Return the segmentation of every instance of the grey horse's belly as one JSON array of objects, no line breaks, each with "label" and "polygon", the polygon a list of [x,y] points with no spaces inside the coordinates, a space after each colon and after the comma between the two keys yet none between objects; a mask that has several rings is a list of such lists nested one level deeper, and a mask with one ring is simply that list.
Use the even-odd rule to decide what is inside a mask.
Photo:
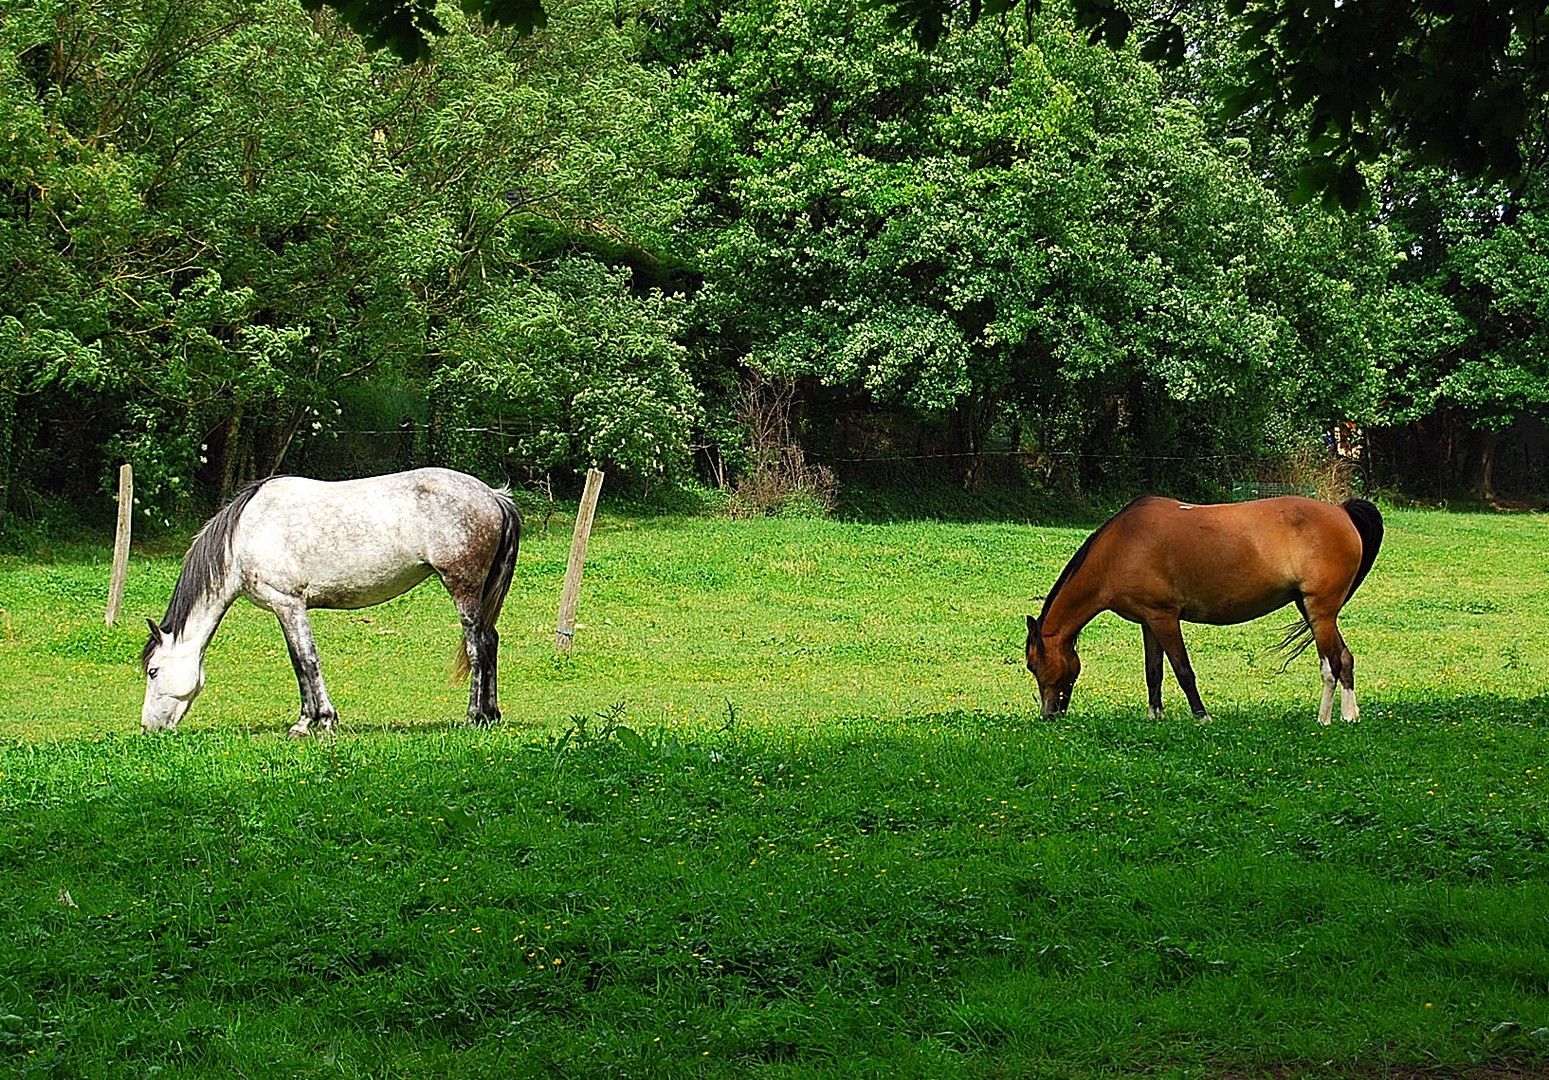
[{"label": "grey horse's belly", "polygon": [[433,571],[429,565],[421,563],[407,566],[392,573],[357,578],[347,577],[334,580],[308,582],[302,589],[302,596],[309,608],[352,609],[376,605],[396,597],[424,581]]}]

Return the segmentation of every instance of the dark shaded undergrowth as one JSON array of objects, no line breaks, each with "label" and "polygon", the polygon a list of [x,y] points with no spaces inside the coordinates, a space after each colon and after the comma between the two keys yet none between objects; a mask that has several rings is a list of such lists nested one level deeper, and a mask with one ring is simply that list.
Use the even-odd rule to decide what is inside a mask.
[{"label": "dark shaded undergrowth", "polygon": [[695,731],[637,731],[595,716],[555,738],[496,731],[357,735],[309,745],[223,734],[13,746],[0,755],[1,1060],[19,1075],[760,1075],[1406,1075],[1423,1069],[1538,1068],[1549,1059],[1549,819],[1542,808],[1543,702],[1414,699],[1321,734],[1242,718],[1136,726],[1125,714],[1093,709],[1076,724],[972,712],[899,719],[860,716],[819,731],[747,731],[736,720]]}]

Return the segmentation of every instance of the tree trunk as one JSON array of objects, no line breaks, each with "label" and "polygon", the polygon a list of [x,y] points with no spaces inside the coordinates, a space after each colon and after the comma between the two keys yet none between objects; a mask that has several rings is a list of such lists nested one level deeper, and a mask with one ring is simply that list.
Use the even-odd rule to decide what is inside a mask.
[{"label": "tree trunk", "polygon": [[225,425],[221,454],[220,479],[218,494],[218,501],[222,506],[232,497],[242,442],[242,411],[239,407],[230,416]]},{"label": "tree trunk", "polygon": [[966,455],[966,464],[963,470],[962,481],[964,490],[973,491],[983,490],[985,465],[984,448],[997,410],[994,401],[969,395],[959,399],[953,413],[954,441],[959,452]]},{"label": "tree trunk", "polygon": [[292,443],[307,414],[306,410],[298,407],[292,410],[292,415],[275,442],[269,466],[265,471],[265,475],[277,475]]},{"label": "tree trunk", "polygon": [[1493,485],[1493,473],[1500,441],[1500,433],[1495,431],[1482,432],[1480,439],[1478,468],[1475,476],[1474,491],[1481,499],[1493,505],[1496,501],[1496,492]]}]

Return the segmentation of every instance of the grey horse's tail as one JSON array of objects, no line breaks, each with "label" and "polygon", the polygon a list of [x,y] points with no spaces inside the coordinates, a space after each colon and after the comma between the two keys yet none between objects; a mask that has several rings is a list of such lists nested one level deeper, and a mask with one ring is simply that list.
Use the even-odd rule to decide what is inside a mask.
[{"label": "grey horse's tail", "polygon": [[[501,612],[514,572],[520,542],[521,518],[507,488],[502,487],[493,491],[502,516],[500,537],[483,586],[480,621],[481,630],[494,628]],[[466,678],[470,672],[470,664],[466,648],[460,644],[454,658],[454,681]]]},{"label": "grey horse's tail", "polygon": [[[1359,566],[1345,598],[1347,603],[1367,575],[1375,561],[1383,539],[1384,525],[1380,512],[1374,504],[1364,499],[1352,498],[1342,504],[1361,538],[1362,550]],[[1283,639],[1274,647],[1275,651],[1286,651],[1287,655],[1282,671],[1313,642],[1313,631],[1299,599],[1298,602],[1301,618],[1285,627]]]}]

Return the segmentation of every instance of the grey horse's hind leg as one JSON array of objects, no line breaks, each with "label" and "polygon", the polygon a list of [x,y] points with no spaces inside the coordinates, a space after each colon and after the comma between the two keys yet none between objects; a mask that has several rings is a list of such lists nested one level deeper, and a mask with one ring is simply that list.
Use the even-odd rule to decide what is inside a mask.
[{"label": "grey horse's hind leg", "polygon": [[[468,723],[482,726],[497,723],[501,718],[497,693],[498,636],[495,625],[505,591],[504,583],[495,589],[494,574],[510,575],[509,565],[495,566],[505,549],[502,543],[504,514],[496,513],[481,523],[485,531],[470,538],[470,543],[449,558],[432,560],[432,564],[456,606],[464,635],[463,656],[470,679]],[[512,560],[515,556],[514,545],[508,554]]]},{"label": "grey horse's hind leg", "polygon": [[496,689],[496,668],[500,645],[500,636],[492,626],[483,626],[483,615],[477,607],[459,602],[456,609],[463,624],[463,647],[468,655],[468,723],[481,725],[500,724],[500,704]]},{"label": "grey horse's hind leg", "polygon": [[272,606],[286,638],[288,650],[297,679],[301,700],[301,718],[287,731],[292,738],[305,738],[310,732],[312,721],[320,721],[324,733],[332,733],[337,714],[329,698],[321,673],[320,662],[305,604],[288,600]]},{"label": "grey horse's hind leg", "polygon": [[483,573],[468,573],[462,566],[440,573],[458,612],[463,632],[463,646],[470,684],[467,723],[474,725],[489,725],[500,721],[496,684],[498,635],[493,625],[487,625],[483,599]]},{"label": "grey horse's hind leg", "polygon": [[498,701],[497,681],[498,659],[498,634],[494,626],[482,626],[482,613],[463,611],[460,603],[460,614],[464,632],[464,645],[469,663],[470,693],[468,712],[468,724],[487,725],[498,723],[501,717]]}]

